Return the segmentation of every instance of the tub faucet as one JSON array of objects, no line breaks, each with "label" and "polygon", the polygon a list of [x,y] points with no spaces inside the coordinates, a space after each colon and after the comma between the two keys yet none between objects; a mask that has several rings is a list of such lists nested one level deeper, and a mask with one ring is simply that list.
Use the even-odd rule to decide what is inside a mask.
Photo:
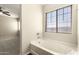
[{"label": "tub faucet", "polygon": [[37,35],[37,39],[40,39],[40,33],[35,34]]}]

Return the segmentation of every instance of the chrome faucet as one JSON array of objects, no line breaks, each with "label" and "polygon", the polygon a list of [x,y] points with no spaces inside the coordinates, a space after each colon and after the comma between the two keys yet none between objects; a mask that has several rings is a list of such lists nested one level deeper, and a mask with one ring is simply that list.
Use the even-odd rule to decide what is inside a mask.
[{"label": "chrome faucet", "polygon": [[37,35],[37,39],[40,39],[40,33],[35,34]]}]

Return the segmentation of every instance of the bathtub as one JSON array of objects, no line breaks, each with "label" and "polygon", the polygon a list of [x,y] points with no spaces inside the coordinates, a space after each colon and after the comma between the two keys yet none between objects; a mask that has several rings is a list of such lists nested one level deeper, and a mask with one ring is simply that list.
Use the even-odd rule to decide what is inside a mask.
[{"label": "bathtub", "polygon": [[62,42],[54,40],[46,39],[47,40],[43,39],[36,39],[38,40],[31,41],[30,48],[31,53],[35,55],[65,55],[72,54],[76,54],[76,47],[72,44]]}]

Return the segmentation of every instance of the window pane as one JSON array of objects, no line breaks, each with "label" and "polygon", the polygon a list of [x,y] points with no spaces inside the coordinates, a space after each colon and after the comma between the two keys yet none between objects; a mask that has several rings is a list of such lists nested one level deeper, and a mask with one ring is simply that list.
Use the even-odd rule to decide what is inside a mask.
[{"label": "window pane", "polygon": [[63,22],[63,15],[58,15],[58,22]]},{"label": "window pane", "polygon": [[59,9],[58,11],[58,15],[63,14],[63,9]]},{"label": "window pane", "polygon": [[64,13],[68,13],[68,8],[64,8]]},{"label": "window pane", "polygon": [[64,8],[64,13],[71,13],[71,6]]},{"label": "window pane", "polygon": [[47,14],[47,22],[46,31],[49,32],[56,32],[56,11],[48,13]]},{"label": "window pane", "polygon": [[51,17],[51,13],[47,13],[47,18],[50,18]]},{"label": "window pane", "polygon": [[55,17],[56,15],[56,11],[52,11],[54,12],[50,12],[52,13],[52,17]]},{"label": "window pane", "polygon": [[[67,8],[63,8],[64,13],[61,15],[58,13],[58,32],[62,32],[69,33],[71,32],[71,7],[65,7]],[[59,13],[60,10],[62,9],[58,10]]]}]

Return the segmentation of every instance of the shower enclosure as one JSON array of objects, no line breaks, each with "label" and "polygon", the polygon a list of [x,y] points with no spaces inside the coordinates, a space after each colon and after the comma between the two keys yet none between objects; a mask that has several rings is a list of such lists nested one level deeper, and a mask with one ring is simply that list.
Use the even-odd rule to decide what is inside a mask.
[{"label": "shower enclosure", "polygon": [[20,20],[19,19],[6,16],[4,16],[0,15],[0,55],[16,55],[20,53],[20,32],[19,25],[20,27],[19,22]]}]

